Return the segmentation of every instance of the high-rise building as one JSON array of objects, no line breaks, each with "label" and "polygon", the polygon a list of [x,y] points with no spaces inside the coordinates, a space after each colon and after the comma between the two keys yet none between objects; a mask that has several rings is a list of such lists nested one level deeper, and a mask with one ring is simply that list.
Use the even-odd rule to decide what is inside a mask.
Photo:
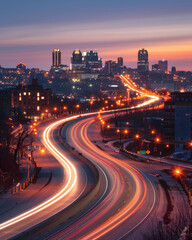
[{"label": "high-rise building", "polygon": [[110,61],[106,61],[105,64],[105,71],[109,76],[112,72],[112,60],[108,60]]},{"label": "high-rise building", "polygon": [[87,53],[87,59],[88,63],[89,61],[94,62],[98,61],[98,53],[92,50],[88,52]]},{"label": "high-rise building", "polygon": [[102,67],[102,59],[100,58],[98,58],[98,53],[92,50],[89,50],[91,51],[81,53],[81,51],[79,50],[74,50],[72,54],[70,68],[71,70],[78,71],[96,72],[100,70]]},{"label": "high-rise building", "polygon": [[88,52],[87,53],[87,60],[86,58],[87,69],[92,71],[96,71],[102,68],[102,59],[98,58],[98,53],[92,50]]},{"label": "high-rise building", "polygon": [[171,74],[176,74],[176,68],[177,67],[173,66],[171,72],[173,73]]},{"label": "high-rise building", "polygon": [[82,62],[82,54],[80,50],[74,50],[71,58],[71,63],[74,64],[81,64]]},{"label": "high-rise building", "polygon": [[124,58],[120,57],[116,60],[118,60],[118,67],[122,67],[123,65],[123,59]]},{"label": "high-rise building", "polygon": [[160,71],[164,72],[168,71],[168,61],[166,60],[161,60],[159,61],[158,62]]},{"label": "high-rise building", "polygon": [[54,49],[52,52],[52,66],[55,67],[59,67],[57,66],[61,65],[61,53],[60,49]]},{"label": "high-rise building", "polygon": [[155,64],[153,65],[152,66],[152,71],[155,72],[160,72],[160,69],[159,64]]},{"label": "high-rise building", "polygon": [[137,64],[139,73],[140,72],[144,72],[149,71],[149,67],[148,56],[148,51],[146,49],[142,49],[138,51],[138,62]]},{"label": "high-rise building", "polygon": [[82,62],[86,64],[87,62],[87,52],[83,52],[82,55]]},{"label": "high-rise building", "polygon": [[76,71],[82,71],[86,70],[86,65],[87,53],[85,52],[83,53],[83,57],[81,51],[79,50],[74,50],[72,54],[71,60],[70,69]]},{"label": "high-rise building", "polygon": [[106,61],[105,64],[105,73],[109,75],[112,75],[117,74],[118,70],[118,66],[116,61],[108,60],[110,61]]}]

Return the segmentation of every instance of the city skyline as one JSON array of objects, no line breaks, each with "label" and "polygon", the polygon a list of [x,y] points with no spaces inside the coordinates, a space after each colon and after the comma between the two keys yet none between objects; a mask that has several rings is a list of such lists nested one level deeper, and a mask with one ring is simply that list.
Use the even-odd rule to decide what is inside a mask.
[{"label": "city skyline", "polygon": [[42,1],[38,3],[38,8],[35,2],[29,4],[22,0],[19,3],[14,1],[4,2],[0,11],[1,18],[0,29],[1,33],[0,40],[0,65],[4,67],[12,67],[22,60],[29,67],[38,67],[41,69],[49,69],[51,65],[50,51],[55,48],[61,49],[62,53],[62,64],[69,64],[71,55],[74,49],[81,49],[82,52],[91,49],[96,50],[102,58],[104,62],[108,60],[115,60],[120,56],[124,58],[124,64],[129,67],[136,68],[137,64],[137,54],[139,49],[144,48],[148,50],[150,67],[160,59],[167,59],[169,62],[169,71],[172,66],[176,66],[178,70],[192,70],[192,34],[189,32],[192,27],[192,18],[191,14],[192,4],[189,0],[182,1],[161,1],[161,5],[157,5],[154,1],[136,1],[128,3],[124,1],[117,3],[113,1],[102,3],[99,0],[96,4],[85,0],[84,2],[73,1],[69,3],[65,3],[59,0],[53,3],[50,1]]}]

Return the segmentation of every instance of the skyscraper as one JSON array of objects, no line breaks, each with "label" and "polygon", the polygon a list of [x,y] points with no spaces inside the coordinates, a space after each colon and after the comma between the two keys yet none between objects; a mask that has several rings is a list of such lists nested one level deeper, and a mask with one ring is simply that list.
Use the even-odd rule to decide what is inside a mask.
[{"label": "skyscraper", "polygon": [[112,60],[108,60],[110,61],[106,61],[105,64],[105,70],[106,74],[110,75],[111,73],[112,75]]},{"label": "skyscraper", "polygon": [[80,50],[74,50],[72,54],[71,61],[72,64],[82,64],[82,54]]},{"label": "skyscraper", "polygon": [[54,49],[52,52],[52,66],[55,67],[59,67],[57,66],[61,65],[61,53],[60,49]]},{"label": "skyscraper", "polygon": [[98,53],[92,50],[88,52],[87,53],[87,59],[88,63],[89,61],[94,62],[98,61]]},{"label": "skyscraper", "polygon": [[102,67],[102,60],[98,58],[98,53],[92,50],[88,52],[87,53],[87,60],[86,65],[87,63],[87,69],[90,71],[96,71]]},{"label": "skyscraper", "polygon": [[85,52],[84,51],[83,56],[80,50],[74,50],[72,54],[70,68],[72,70],[77,71],[81,70],[79,71],[84,71],[86,69],[87,53]]},{"label": "skyscraper", "polygon": [[155,72],[160,72],[160,69],[159,64],[155,64],[153,65],[152,66],[152,71]]},{"label": "skyscraper", "polygon": [[143,72],[149,71],[149,67],[148,56],[148,51],[146,49],[142,49],[138,51],[138,61],[137,65],[138,67],[138,71]]},{"label": "skyscraper", "polygon": [[177,67],[173,66],[171,72],[172,70],[172,74],[176,74],[176,68]]},{"label": "skyscraper", "polygon": [[123,59],[124,58],[120,57],[118,59],[118,67],[122,67],[123,65]]},{"label": "skyscraper", "polygon": [[168,61],[164,60],[160,60],[158,63],[159,65],[160,71],[165,72],[168,70]]}]

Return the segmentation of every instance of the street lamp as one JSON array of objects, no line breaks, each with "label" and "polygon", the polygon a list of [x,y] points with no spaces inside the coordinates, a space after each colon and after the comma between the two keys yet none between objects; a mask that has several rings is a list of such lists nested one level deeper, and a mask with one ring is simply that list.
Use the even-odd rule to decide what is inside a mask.
[{"label": "street lamp", "polygon": [[158,143],[161,141],[159,140],[161,139],[157,138],[154,140]]},{"label": "street lamp", "polygon": [[135,137],[137,139],[139,139],[140,135],[139,137],[139,134],[136,134]]},{"label": "street lamp", "polygon": [[90,109],[92,113],[92,110],[93,101],[90,101],[90,107],[91,109]]},{"label": "street lamp", "polygon": [[117,129],[116,132],[119,133],[119,139],[120,149],[121,147],[121,130],[119,129]]},{"label": "street lamp", "polygon": [[40,151],[42,154],[45,153],[45,149],[43,147]]}]

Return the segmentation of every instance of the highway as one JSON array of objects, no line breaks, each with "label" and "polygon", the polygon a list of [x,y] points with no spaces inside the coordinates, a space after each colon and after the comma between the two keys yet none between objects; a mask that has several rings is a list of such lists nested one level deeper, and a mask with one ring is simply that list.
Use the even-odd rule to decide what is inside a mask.
[{"label": "highway", "polygon": [[[42,137],[45,144],[50,153],[41,161],[44,161],[42,166],[46,169],[46,168],[50,167],[52,175],[51,181],[48,185],[45,181],[42,187],[35,189],[35,186],[29,186],[25,191],[15,194],[11,199],[11,197],[4,202],[4,212],[1,213],[0,228],[0,233],[1,239],[7,239],[16,235],[38,224],[56,214],[69,206],[82,196],[86,195],[90,188],[91,187],[88,181],[93,181],[91,174],[93,174],[91,170],[85,172],[84,167],[81,163],[77,163],[76,158],[62,147],[56,144],[56,140],[52,138],[53,134],[58,135],[57,133],[53,132],[61,123],[57,121],[47,127],[43,132]],[[77,183],[77,176],[82,181]],[[15,200],[19,203],[15,205]],[[63,124],[66,120],[62,120]],[[37,188],[39,185],[37,180],[37,182]],[[54,155],[54,158],[49,155]],[[56,145],[57,149],[53,146]],[[42,179],[38,180],[42,182]],[[41,137],[41,132],[39,134]]]},{"label": "highway", "polygon": [[[98,238],[109,234],[120,225],[129,219],[129,228],[124,231],[121,230],[121,234],[130,232],[142,222],[151,212],[155,204],[156,197],[154,187],[147,177],[143,175],[137,170],[129,165],[107,154],[100,150],[91,143],[87,135],[87,129],[92,122],[94,113],[88,113],[83,115],[85,119],[78,119],[67,132],[67,141],[92,162],[96,165],[104,180],[102,188],[102,192],[96,202],[88,213],[76,223],[78,228],[81,224],[81,232],[73,232],[74,225],[70,226],[63,235],[78,238],[81,234],[85,239]],[[29,210],[20,211],[21,213],[7,220],[1,219],[0,228],[2,239],[13,236],[43,221],[69,206],[81,197],[87,187],[89,187],[88,174],[70,155],[65,150],[61,144],[56,142],[54,131],[61,125],[70,121],[76,120],[78,116],[73,116],[55,122],[51,124],[44,130],[42,138],[45,145],[51,154],[55,157],[62,167],[64,177],[56,193],[50,192],[50,195],[39,204],[35,205],[31,204],[32,208],[29,207]],[[152,98],[137,106],[130,108],[140,108],[159,100],[158,97],[147,95]],[[105,114],[112,113],[109,111],[104,111]],[[134,217],[138,211],[137,218]],[[114,111],[120,111],[118,109]]]},{"label": "highway", "polygon": [[79,220],[53,236],[51,239],[99,239],[97,238],[106,239],[117,239],[122,236],[131,232],[147,218],[154,208],[156,200],[156,195],[154,187],[148,178],[137,170],[125,162],[106,153],[95,146],[88,138],[88,128],[94,122],[94,117],[76,121],[76,124],[72,123],[70,128],[67,129],[67,139],[69,143],[90,160],[105,173],[106,179],[106,193],[86,215],[82,216]]}]

